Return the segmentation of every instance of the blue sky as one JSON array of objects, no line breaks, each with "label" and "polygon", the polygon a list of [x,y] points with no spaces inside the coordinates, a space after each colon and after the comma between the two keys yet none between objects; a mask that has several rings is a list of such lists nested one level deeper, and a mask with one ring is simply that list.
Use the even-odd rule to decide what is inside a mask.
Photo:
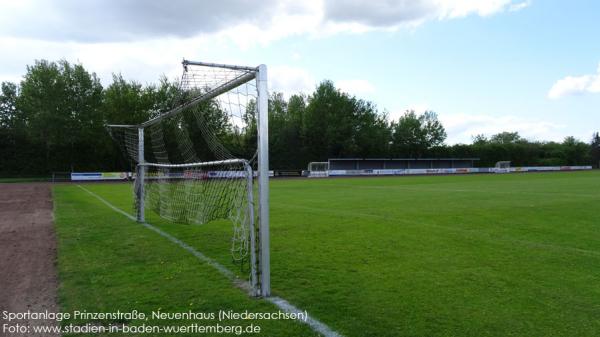
[{"label": "blue sky", "polygon": [[309,92],[323,79],[331,79],[342,89],[373,102],[395,119],[407,109],[436,111],[448,130],[448,143],[470,142],[472,135],[483,133],[488,135],[502,131],[518,131],[528,139],[561,141],[568,134],[587,141],[593,132],[600,130],[600,42],[600,3],[595,1],[517,1],[503,0],[481,1],[460,0],[382,1],[351,0],[347,1],[321,0],[302,3],[291,1],[263,1],[259,7],[242,0],[229,0],[211,4],[187,0],[167,1],[57,1],[51,4],[33,1],[0,1],[0,45],[4,51],[0,57],[0,80],[19,81],[27,65],[38,59],[79,61],[100,76],[104,84],[110,83],[111,73],[120,71],[125,77],[145,83],[155,81],[163,73],[175,78],[181,71],[179,62],[184,58],[206,61],[254,65],[265,62],[269,67],[271,89],[286,93]]}]

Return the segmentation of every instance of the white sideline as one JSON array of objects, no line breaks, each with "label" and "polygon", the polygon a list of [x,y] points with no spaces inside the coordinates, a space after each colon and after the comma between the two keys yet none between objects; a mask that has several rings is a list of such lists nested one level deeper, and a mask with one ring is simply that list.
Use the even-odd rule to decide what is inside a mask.
[{"label": "white sideline", "polygon": [[[155,232],[181,247],[192,254],[200,260],[215,268],[219,272],[230,280],[237,286],[245,290],[249,291],[249,286],[245,282],[241,282],[235,275],[235,274],[225,267],[182,241],[154,226],[146,222],[140,224]],[[310,328],[326,337],[344,337],[333,330],[325,324],[309,316],[306,311],[301,310],[284,299],[276,296],[272,296],[265,299],[276,306],[283,311],[289,313],[301,313],[306,314],[307,319],[298,321],[307,324]],[[116,207],[100,196],[80,185],[76,185],[80,188],[103,203],[111,209],[125,216],[129,219],[137,222],[134,216]]]}]

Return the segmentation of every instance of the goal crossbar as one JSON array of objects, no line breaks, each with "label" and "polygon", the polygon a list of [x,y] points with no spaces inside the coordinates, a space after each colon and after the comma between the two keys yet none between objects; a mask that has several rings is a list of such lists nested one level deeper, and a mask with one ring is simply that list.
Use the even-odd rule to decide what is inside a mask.
[{"label": "goal crossbar", "polygon": [[255,67],[243,66],[235,65],[223,64],[206,62],[194,61],[186,60],[184,59],[182,63],[185,66],[189,65],[193,65],[211,67],[222,68],[236,70],[257,71],[259,70],[259,67]]},{"label": "goal crossbar", "polygon": [[186,109],[196,105],[202,102],[207,101],[218,96],[219,95],[237,87],[251,80],[256,78],[256,72],[249,72],[240,76],[233,80],[226,83],[203,94],[190,100],[190,101],[147,121],[140,124],[139,127],[144,128],[155,124],[159,122],[164,119],[174,115]]},{"label": "goal crossbar", "polygon": [[139,126],[135,125],[130,125],[112,124],[106,124],[107,127],[114,128],[136,128]]},{"label": "goal crossbar", "polygon": [[198,167],[202,167],[223,165],[232,164],[241,164],[245,167],[251,168],[247,160],[243,159],[229,159],[231,160],[212,161],[206,162],[202,162],[179,164],[172,164],[154,163],[146,162],[137,164],[140,166],[158,167],[167,168],[175,168]]}]

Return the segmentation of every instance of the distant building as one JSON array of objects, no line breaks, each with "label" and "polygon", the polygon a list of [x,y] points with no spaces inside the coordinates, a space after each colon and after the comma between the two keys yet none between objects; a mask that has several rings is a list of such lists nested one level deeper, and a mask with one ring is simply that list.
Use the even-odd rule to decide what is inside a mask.
[{"label": "distant building", "polygon": [[329,166],[329,170],[375,170],[398,169],[422,169],[445,168],[470,168],[474,167],[474,162],[479,160],[479,158],[421,158],[417,159],[407,158],[390,159],[354,158],[333,158],[328,160]]}]

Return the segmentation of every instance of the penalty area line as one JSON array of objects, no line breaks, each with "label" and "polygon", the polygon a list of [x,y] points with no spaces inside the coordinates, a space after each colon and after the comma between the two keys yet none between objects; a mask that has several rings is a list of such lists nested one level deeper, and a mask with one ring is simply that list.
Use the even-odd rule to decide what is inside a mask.
[{"label": "penalty area line", "polygon": [[[145,222],[139,224],[155,232],[184,249],[193,255],[201,261],[211,266],[224,276],[231,281],[238,287],[250,293],[250,289],[249,285],[241,280],[231,271],[216,261],[210,258],[184,242],[154,226],[154,225]],[[296,314],[306,314],[306,320],[298,319],[298,321],[305,323],[314,331],[319,333],[326,337],[344,337],[325,324],[307,314],[306,310],[301,310],[284,299],[276,296],[263,298],[274,305],[284,312]],[[132,215],[118,208],[100,196],[86,188],[78,184],[77,187],[94,197],[111,209],[137,223],[137,219]]]}]

